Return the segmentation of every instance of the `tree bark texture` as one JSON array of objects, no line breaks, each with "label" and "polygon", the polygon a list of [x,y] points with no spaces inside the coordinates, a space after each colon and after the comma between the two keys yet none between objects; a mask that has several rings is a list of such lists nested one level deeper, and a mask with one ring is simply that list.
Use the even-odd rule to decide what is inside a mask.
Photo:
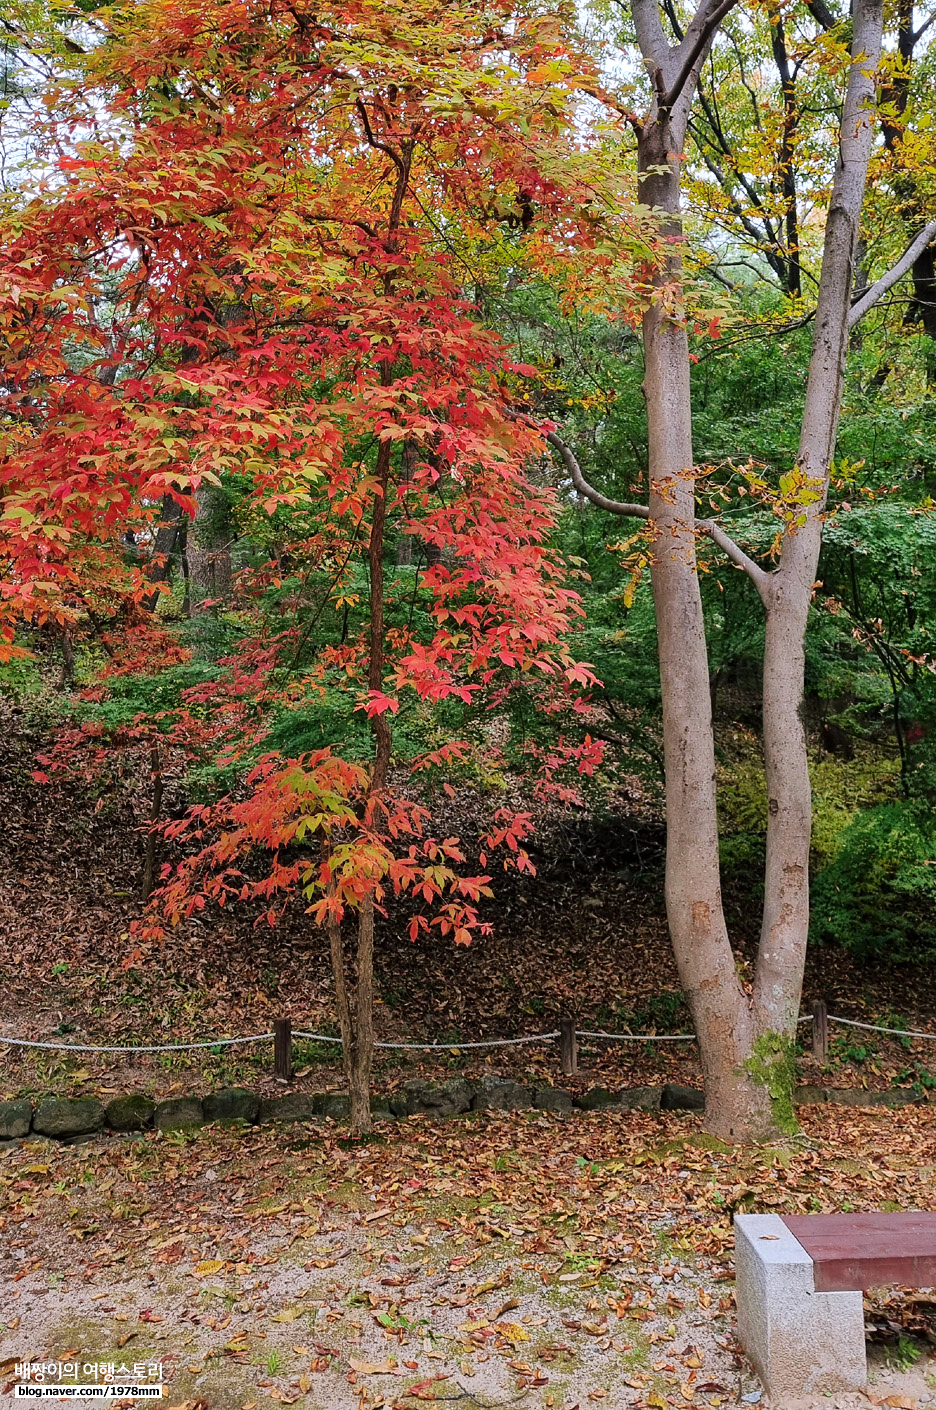
[{"label": "tree bark texture", "polygon": [[[169,581],[171,557],[176,550],[184,520],[183,511],[178,502],[170,495],[164,495],[161,502],[160,518],[157,523],[151,560],[147,575],[151,582],[158,583]],[[154,591],[145,597],[142,604],[147,612],[155,612],[161,593]]]},{"label": "tree bark texture", "polygon": [[357,920],[356,954],[353,970],[349,973],[341,927],[333,918],[328,924],[331,958],[342,1043],[343,1066],[350,1096],[350,1128],[354,1135],[368,1135],[372,1130],[370,1103],[370,1079],[373,1049],[373,967],[374,912],[372,895],[363,899]]},{"label": "tree bark texture", "polygon": [[230,598],[232,587],[232,565],[230,547],[231,535],[230,518],[222,491],[216,486],[203,482],[196,491],[196,510],[194,522],[186,537],[186,550],[188,570],[187,588],[195,611],[206,601],[223,600]]}]

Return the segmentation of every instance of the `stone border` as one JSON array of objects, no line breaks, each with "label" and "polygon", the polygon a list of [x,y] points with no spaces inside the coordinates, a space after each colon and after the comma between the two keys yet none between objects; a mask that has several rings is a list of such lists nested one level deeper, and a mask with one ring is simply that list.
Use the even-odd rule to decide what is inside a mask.
[{"label": "stone border", "polygon": [[[244,1088],[227,1088],[203,1097],[188,1096],[155,1102],[140,1093],[115,1097],[105,1106],[95,1098],[44,1097],[35,1106],[28,1098],[0,1102],[0,1141],[19,1140],[35,1135],[71,1141],[103,1132],[125,1133],[148,1130],[192,1130],[207,1124],[298,1122],[322,1118],[347,1119],[351,1107],[345,1094],[293,1092],[265,1099]],[[573,1111],[702,1110],[705,1102],[701,1090],[672,1084],[618,1090],[596,1087],[579,1094],[552,1086],[528,1086],[514,1080],[487,1077],[477,1084],[458,1077],[442,1083],[414,1080],[395,1092],[371,1097],[371,1108],[376,1121],[402,1120],[422,1113],[440,1118],[481,1110],[506,1111],[541,1110],[570,1115]],[[823,1102],[850,1106],[893,1107],[925,1103],[927,1098],[905,1088],[877,1091],[800,1086],[794,1095],[798,1106]]]}]

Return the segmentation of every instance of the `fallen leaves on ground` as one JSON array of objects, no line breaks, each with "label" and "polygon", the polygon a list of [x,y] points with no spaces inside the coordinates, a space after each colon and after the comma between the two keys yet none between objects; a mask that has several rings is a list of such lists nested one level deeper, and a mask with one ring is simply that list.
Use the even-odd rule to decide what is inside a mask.
[{"label": "fallen leaves on ground", "polygon": [[[735,1208],[797,1213],[821,1210],[936,1207],[936,1112],[810,1108],[805,1135],[783,1147],[740,1150],[702,1134],[697,1117],[663,1113],[598,1114],[565,1120],[541,1113],[483,1115],[469,1124],[414,1119],[368,1145],[348,1148],[332,1125],[98,1142],[69,1148],[34,1142],[0,1156],[0,1212],[7,1221],[7,1261],[19,1267],[6,1330],[18,1333],[13,1350],[60,1357],[67,1348],[50,1325],[47,1345],[36,1347],[36,1331],[58,1296],[80,1299],[104,1354],[134,1337],[132,1360],[173,1352],[170,1395],[193,1398],[225,1366],[246,1403],[253,1393],[288,1405],[313,1392],[336,1409],[373,1410],[381,1393],[400,1406],[435,1399],[441,1383],[477,1387],[482,1401],[523,1393],[528,1404],[566,1410],[568,1404],[718,1405],[757,1388],[733,1338],[731,1216]],[[936,1339],[936,1306],[924,1296],[891,1290],[868,1305],[872,1338],[894,1347],[902,1335]],[[881,1403],[899,1407],[897,1385],[880,1389]],[[573,1397],[556,1398],[553,1385],[572,1386]],[[70,1241],[73,1225],[87,1231],[79,1246]],[[393,1379],[393,1391],[376,1389],[380,1377]],[[179,1250],[179,1260],[158,1262],[166,1250]]]}]

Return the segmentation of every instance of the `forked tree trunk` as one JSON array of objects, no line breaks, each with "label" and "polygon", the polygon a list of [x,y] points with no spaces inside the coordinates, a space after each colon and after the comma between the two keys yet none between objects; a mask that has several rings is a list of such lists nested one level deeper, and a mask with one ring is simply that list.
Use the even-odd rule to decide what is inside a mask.
[{"label": "forked tree trunk", "polygon": [[[643,319],[651,483],[650,518],[654,540],[653,588],[659,640],[666,778],[667,832],[666,905],[672,944],[699,1038],[706,1094],[706,1126],[719,1135],[747,1140],[764,1138],[792,1124],[793,1042],[805,960],[811,806],[805,735],[801,718],[805,631],[821,540],[821,524],[842,393],[855,246],[871,142],[870,116],[881,37],[881,0],[855,0],[852,61],[842,121],[841,153],[829,209],[798,464],[810,483],[784,539],[779,569],[770,575],[746,563],[767,610],[764,686],[765,758],[769,805],[763,927],[753,994],[747,995],[737,977],[720,894],[714,751],[708,665],[697,566],[688,340],[685,322],[653,303]],[[665,213],[663,234],[673,240],[671,260],[657,275],[657,287],[679,285],[679,161],[699,69],[729,1],[702,4],[678,48],[664,39],[655,0],[633,0],[638,39],[656,91],[655,105],[637,133],[642,202]]]}]

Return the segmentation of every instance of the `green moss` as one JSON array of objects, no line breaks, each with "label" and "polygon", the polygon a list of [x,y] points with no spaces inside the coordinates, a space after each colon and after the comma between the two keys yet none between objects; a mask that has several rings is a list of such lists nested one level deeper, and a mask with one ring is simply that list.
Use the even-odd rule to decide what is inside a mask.
[{"label": "green moss", "polygon": [[796,1072],[794,1040],[788,1036],[768,1031],[755,1041],[751,1055],[744,1064],[744,1069],[756,1084],[764,1088],[768,1093],[773,1121],[777,1130],[788,1135],[796,1134],[799,1129],[794,1110],[793,1099],[797,1076]]}]

